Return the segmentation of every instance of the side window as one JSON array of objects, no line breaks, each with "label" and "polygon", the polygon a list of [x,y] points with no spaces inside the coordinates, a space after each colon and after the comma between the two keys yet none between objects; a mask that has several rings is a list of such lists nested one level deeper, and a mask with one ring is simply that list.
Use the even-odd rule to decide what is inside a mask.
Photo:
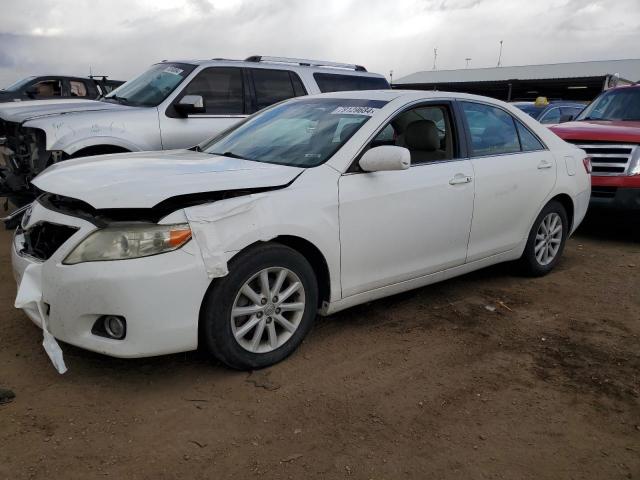
[{"label": "side window", "polygon": [[390,145],[395,145],[396,139],[396,132],[392,125],[388,124],[383,130],[379,132],[377,136],[374,139],[371,146],[373,147],[377,146]]},{"label": "side window", "polygon": [[559,107],[555,107],[550,109],[542,115],[540,119],[539,118],[540,123],[547,124],[555,124],[560,122],[561,112]]},{"label": "side window", "polygon": [[254,84],[256,99],[256,109],[260,110],[275,103],[297,96],[292,78],[298,75],[291,75],[289,71],[285,70],[255,69],[251,69]]},{"label": "side window", "polygon": [[412,164],[419,164],[453,159],[455,150],[453,131],[451,127],[451,117],[448,107],[439,105],[429,105],[411,109],[398,115],[380,131],[371,143],[370,148],[382,145],[394,145],[406,148],[410,151]]},{"label": "side window", "polygon": [[538,138],[526,127],[520,122],[516,120],[516,124],[521,145],[523,151],[533,151],[544,150],[545,148]]},{"label": "side window", "polygon": [[520,145],[513,117],[502,109],[483,104],[467,102],[461,102],[462,107],[470,130],[471,138],[471,155],[475,157],[480,156],[495,155],[520,152]]},{"label": "side window", "polygon": [[574,119],[576,117],[581,113],[583,109],[578,107],[562,107],[561,109],[562,115],[572,115]]},{"label": "side window", "polygon": [[244,114],[244,92],[242,74],[241,69],[230,67],[213,67],[201,71],[189,85],[182,92],[181,97],[185,95],[201,95],[204,99],[206,114]]},{"label": "side window", "polygon": [[35,89],[35,96],[38,98],[61,97],[62,93],[62,82],[59,80],[46,80],[35,83],[29,89]]},{"label": "side window", "polygon": [[352,91],[365,90],[390,89],[388,82],[383,77],[371,77],[351,75],[336,74],[314,73],[314,77],[321,92]]},{"label": "side window", "polygon": [[87,88],[84,82],[73,80],[69,81],[70,89],[70,95],[73,97],[86,97],[88,93],[87,92]]}]

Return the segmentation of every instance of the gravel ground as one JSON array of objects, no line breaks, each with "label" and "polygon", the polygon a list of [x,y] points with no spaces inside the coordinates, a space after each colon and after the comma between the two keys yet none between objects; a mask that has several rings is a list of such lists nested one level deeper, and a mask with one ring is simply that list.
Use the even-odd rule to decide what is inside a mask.
[{"label": "gravel ground", "polygon": [[537,280],[516,276],[509,265],[497,266],[447,282],[367,304],[318,321],[312,333],[295,355],[277,366],[252,374],[228,370],[195,353],[139,360],[112,359],[63,345],[69,373],[59,377],[41,347],[41,333],[13,304],[15,289],[9,258],[10,233],[0,231],[0,386],[16,392],[12,402],[0,406],[0,478],[65,478],[242,479],[246,478],[461,479],[640,479],[640,223],[637,215],[623,215],[592,214],[568,244],[563,261],[552,275]]}]

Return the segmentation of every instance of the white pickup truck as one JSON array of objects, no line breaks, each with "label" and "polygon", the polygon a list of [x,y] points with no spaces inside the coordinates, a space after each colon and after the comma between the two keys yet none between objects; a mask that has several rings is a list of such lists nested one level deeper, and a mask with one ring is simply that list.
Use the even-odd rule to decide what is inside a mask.
[{"label": "white pickup truck", "polygon": [[219,59],[194,61],[162,61],[98,101],[58,100],[9,103],[0,107],[0,196],[7,196],[17,207],[29,203],[38,193],[30,183],[33,178],[51,164],[71,158],[111,153],[189,148],[213,137],[255,112],[286,99],[303,95],[337,91],[390,89],[389,84],[382,75],[368,72],[363,66],[292,58],[252,56],[243,61]]}]

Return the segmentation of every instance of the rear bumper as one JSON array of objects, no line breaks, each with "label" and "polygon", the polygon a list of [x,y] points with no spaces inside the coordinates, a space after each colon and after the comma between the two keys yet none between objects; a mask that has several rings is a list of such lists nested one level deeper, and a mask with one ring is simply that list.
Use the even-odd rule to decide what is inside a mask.
[{"label": "rear bumper", "polygon": [[610,176],[606,177],[600,176],[592,176],[592,183],[591,206],[596,207],[617,209],[624,210],[640,210],[640,174],[633,176]]}]

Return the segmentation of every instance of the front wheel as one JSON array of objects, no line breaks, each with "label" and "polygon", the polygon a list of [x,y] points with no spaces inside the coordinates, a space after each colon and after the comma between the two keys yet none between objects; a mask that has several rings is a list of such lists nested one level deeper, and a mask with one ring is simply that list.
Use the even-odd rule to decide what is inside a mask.
[{"label": "front wheel", "polygon": [[543,276],[550,272],[556,265],[561,257],[569,230],[568,218],[565,208],[561,203],[554,200],[548,203],[543,209],[534,223],[529,235],[527,243],[520,262],[526,274],[533,276]]},{"label": "front wheel", "polygon": [[201,338],[210,353],[228,366],[240,370],[263,368],[283,360],[297,348],[311,328],[318,307],[318,290],[316,277],[310,264],[299,252],[280,244],[264,244],[249,249],[230,262],[228,275],[215,281],[205,297],[201,314]]}]

